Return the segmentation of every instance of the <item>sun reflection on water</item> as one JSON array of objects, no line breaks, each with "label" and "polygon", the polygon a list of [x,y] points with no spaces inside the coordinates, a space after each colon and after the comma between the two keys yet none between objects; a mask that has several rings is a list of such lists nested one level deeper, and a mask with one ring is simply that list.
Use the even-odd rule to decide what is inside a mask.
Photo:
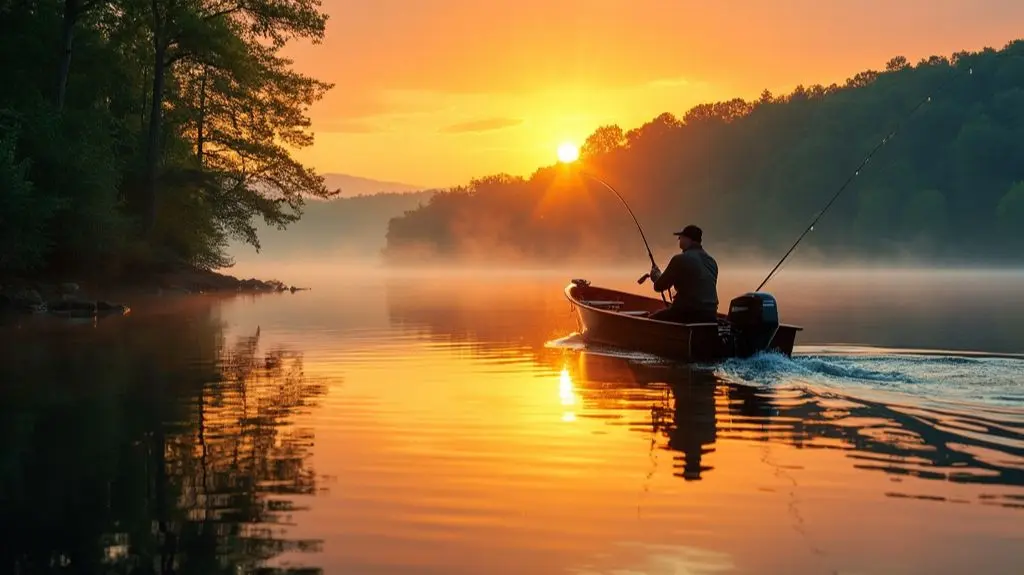
[{"label": "sun reflection on water", "polygon": [[[561,405],[568,407],[576,404],[577,399],[571,375],[567,367],[563,366],[559,376],[559,394]],[[562,415],[562,421],[567,422],[574,422],[576,419],[575,411],[571,408],[564,411]]]}]

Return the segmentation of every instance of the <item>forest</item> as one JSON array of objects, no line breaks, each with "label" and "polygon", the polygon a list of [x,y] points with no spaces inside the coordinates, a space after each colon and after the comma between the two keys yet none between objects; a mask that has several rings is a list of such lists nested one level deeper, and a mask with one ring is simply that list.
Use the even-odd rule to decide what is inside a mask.
[{"label": "forest", "polygon": [[281,50],[291,40],[321,41],[327,20],[318,0],[0,0],[0,58],[5,64],[0,93],[0,269],[0,278],[69,274],[139,274],[170,269],[218,269],[232,264],[227,247],[233,239],[259,248],[256,223],[282,227],[299,219],[306,199],[332,197],[321,176],[294,159],[291,152],[314,142],[306,110],[333,86],[293,71]]},{"label": "forest", "polygon": [[[848,179],[852,181],[801,244],[802,253],[820,259],[916,260],[933,263],[1021,262],[1024,239],[1024,41],[1018,40],[1002,48],[928,57],[913,65],[903,56],[893,57],[881,71],[864,70],[842,84],[799,86],[785,96],[764,91],[755,102],[738,98],[695,106],[680,117],[667,112],[632,130],[609,124],[596,129],[582,145],[580,162],[566,166],[553,162],[526,178],[497,173],[433,195],[427,204],[389,220],[384,254],[390,263],[439,259],[513,262],[518,259],[553,262],[571,259],[647,259],[634,223],[615,197],[583,173],[594,175],[617,189],[637,216],[652,247],[673,248],[672,232],[691,222],[703,227],[707,249],[754,257],[781,256]],[[876,145],[881,147],[862,170],[857,168]]]}]

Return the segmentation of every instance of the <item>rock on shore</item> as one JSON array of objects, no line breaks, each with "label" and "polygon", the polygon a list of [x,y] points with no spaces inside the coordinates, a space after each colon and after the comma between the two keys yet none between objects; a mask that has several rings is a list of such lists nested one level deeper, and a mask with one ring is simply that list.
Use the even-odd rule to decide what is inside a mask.
[{"label": "rock on shore", "polygon": [[124,314],[130,311],[127,305],[88,298],[80,294],[78,285],[70,282],[58,285],[40,284],[0,286],[0,311],[28,313],[50,313],[56,315],[72,317],[85,317],[112,314]]},{"label": "rock on shore", "polygon": [[241,279],[232,276],[209,271],[197,270],[179,270],[158,275],[157,282],[158,287],[163,290],[193,293],[224,292],[269,292],[298,291],[309,288],[299,288],[287,285],[277,280]]}]

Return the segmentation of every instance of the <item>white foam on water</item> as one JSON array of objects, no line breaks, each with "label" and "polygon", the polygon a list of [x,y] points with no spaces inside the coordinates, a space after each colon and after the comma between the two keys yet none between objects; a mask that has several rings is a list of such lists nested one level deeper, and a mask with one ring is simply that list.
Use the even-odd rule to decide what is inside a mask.
[{"label": "white foam on water", "polygon": [[[715,365],[705,366],[721,377],[734,382],[755,385],[811,386],[818,388],[849,391],[869,389],[914,395],[936,400],[967,401],[1012,407],[1024,407],[1024,356],[987,354],[933,350],[909,350],[846,346],[800,347],[791,358],[777,353],[762,353],[746,359],[730,359]],[[585,343],[579,333],[573,334],[547,342],[546,347],[612,357],[646,365],[672,363],[662,358],[639,352]]]},{"label": "white foam on water", "polygon": [[716,368],[719,375],[733,381],[758,385],[801,384],[844,390],[867,389],[891,391],[941,400],[971,401],[1004,406],[1024,407],[1024,360],[1011,356],[987,356],[979,354],[968,354],[932,352],[854,348],[848,353],[841,347],[832,347],[825,353],[799,353],[790,358],[777,354],[760,354],[748,359],[730,359]]}]

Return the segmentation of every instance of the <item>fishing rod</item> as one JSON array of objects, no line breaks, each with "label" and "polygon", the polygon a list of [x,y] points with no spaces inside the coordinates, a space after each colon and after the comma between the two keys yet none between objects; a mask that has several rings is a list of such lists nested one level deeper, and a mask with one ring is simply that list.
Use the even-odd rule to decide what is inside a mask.
[{"label": "fishing rod", "polygon": [[[640,234],[650,260],[652,267],[658,267],[644,233],[640,224],[625,200],[611,185],[599,178],[580,169],[579,173],[600,184],[615,195],[626,209],[634,222]],[[641,284],[649,278],[651,274],[647,273],[637,280],[637,284]],[[662,300],[667,304],[668,302],[663,291],[661,293]]]},{"label": "fishing rod", "polygon": [[622,196],[610,185],[599,178],[581,170],[580,173],[595,181],[613,193],[619,200],[626,209],[633,220],[640,234],[652,265],[656,265],[656,263],[641,226],[630,208]]},{"label": "fishing rod", "polygon": [[[754,291],[760,291],[770,280],[782,264],[789,256],[808,233],[812,231],[816,224],[838,198],[855,177],[859,175],[861,170],[870,160],[877,151],[896,135],[903,122],[910,118],[917,110],[932,99],[932,94],[938,94],[945,90],[960,74],[954,74],[936,90],[918,102],[868,154],[852,174],[848,178],[825,206],[811,222],[809,226],[803,231],[794,243]],[[968,75],[973,75],[973,68],[968,68]]]}]

